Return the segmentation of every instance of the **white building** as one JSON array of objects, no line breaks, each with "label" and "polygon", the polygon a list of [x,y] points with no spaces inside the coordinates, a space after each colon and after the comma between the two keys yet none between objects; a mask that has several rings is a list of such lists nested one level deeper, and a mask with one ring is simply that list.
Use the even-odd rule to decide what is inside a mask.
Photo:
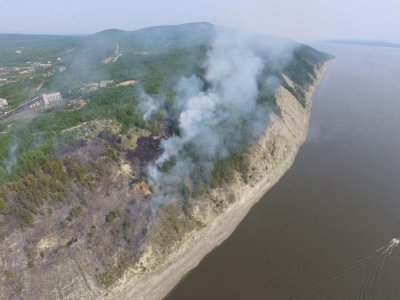
[{"label": "white building", "polygon": [[59,103],[63,101],[61,94],[58,92],[54,93],[46,94],[42,94],[42,98],[45,106],[58,104]]},{"label": "white building", "polygon": [[4,108],[4,107],[8,106],[8,103],[6,99],[0,98],[0,108]]},{"label": "white building", "polygon": [[51,63],[39,63],[38,66],[44,68],[48,68],[52,66]]},{"label": "white building", "polygon": [[113,80],[102,80],[104,81],[100,81],[100,88],[106,88],[108,85],[113,83]]}]

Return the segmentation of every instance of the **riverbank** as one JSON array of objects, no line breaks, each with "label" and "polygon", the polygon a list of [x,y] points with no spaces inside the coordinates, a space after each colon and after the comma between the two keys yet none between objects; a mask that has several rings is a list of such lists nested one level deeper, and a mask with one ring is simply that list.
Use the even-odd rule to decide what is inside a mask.
[{"label": "riverbank", "polygon": [[[270,125],[264,134],[260,138],[258,144],[253,146],[248,153],[250,160],[250,168],[252,172],[251,181],[247,184],[238,179],[231,186],[213,192],[217,195],[222,195],[228,191],[236,195],[237,200],[218,216],[210,212],[200,217],[206,226],[198,231],[190,232],[174,251],[161,262],[153,254],[152,247],[148,247],[142,257],[140,264],[150,271],[138,274],[137,268],[132,268],[125,276],[114,290],[110,292],[106,299],[160,299],[166,296],[181,279],[184,275],[197,266],[203,257],[220,244],[230,235],[256,202],[276,183],[291,166],[300,147],[304,141],[307,133],[313,91],[324,74],[325,66],[322,66],[318,71],[313,84],[306,93],[306,103],[304,108],[289,91],[281,87],[277,90],[276,97],[281,114],[272,116]],[[290,87],[292,82],[287,82]]]},{"label": "riverbank", "polygon": [[[335,56],[335,60],[330,61],[323,79],[314,94],[306,142],[302,145],[293,165],[273,188],[256,204],[230,237],[203,259],[198,266],[187,275],[168,296],[167,300],[179,300],[228,299],[232,300],[253,299],[357,299],[371,278],[382,256],[375,256],[307,295],[302,293],[313,288],[336,272],[373,253],[399,235],[400,222],[399,181],[400,161],[398,157],[400,141],[398,129],[400,125],[400,108],[397,96],[400,92],[400,86],[396,82],[400,75],[400,66],[392,63],[400,59],[400,49],[318,43],[310,46]],[[398,271],[400,264],[400,248],[396,248],[388,259],[365,299],[399,299]]]}]

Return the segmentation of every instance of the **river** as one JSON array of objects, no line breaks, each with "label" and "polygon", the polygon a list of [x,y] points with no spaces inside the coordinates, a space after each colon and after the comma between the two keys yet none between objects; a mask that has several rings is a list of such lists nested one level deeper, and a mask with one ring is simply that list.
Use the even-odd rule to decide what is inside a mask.
[{"label": "river", "polygon": [[308,136],[298,155],[294,164],[278,184],[264,196],[227,240],[203,259],[199,266],[186,276],[167,298],[171,300],[178,299],[400,299],[400,247],[389,248],[388,243],[400,233],[400,49],[350,45],[318,44],[316,48],[333,54],[336,58],[329,62],[326,74],[315,92]]}]

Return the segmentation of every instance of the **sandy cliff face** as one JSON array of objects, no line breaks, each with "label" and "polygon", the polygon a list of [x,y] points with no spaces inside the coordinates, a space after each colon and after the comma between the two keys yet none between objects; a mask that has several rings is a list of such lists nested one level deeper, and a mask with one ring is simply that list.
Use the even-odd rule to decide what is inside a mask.
[{"label": "sandy cliff face", "polygon": [[[303,107],[295,96],[282,86],[278,88],[276,94],[277,104],[280,110],[280,115],[273,114],[271,118],[271,124],[255,145],[246,153],[250,166],[250,175],[247,184],[237,173],[233,184],[212,190],[207,197],[214,200],[204,199],[198,201],[194,209],[194,218],[200,223],[205,225],[188,232],[166,252],[161,251],[156,243],[148,242],[142,255],[136,266],[128,270],[118,284],[105,298],[110,299],[159,299],[165,297],[187,272],[196,267],[203,257],[227,238],[245,216],[253,205],[258,201],[269,188],[275,184],[286,171],[290,168],[299,149],[306,137],[311,106],[311,97],[314,89],[323,75],[326,65],[319,67],[314,83],[306,92],[306,103]],[[293,83],[286,77],[287,84],[293,88]],[[229,203],[221,208],[215,203]]]}]

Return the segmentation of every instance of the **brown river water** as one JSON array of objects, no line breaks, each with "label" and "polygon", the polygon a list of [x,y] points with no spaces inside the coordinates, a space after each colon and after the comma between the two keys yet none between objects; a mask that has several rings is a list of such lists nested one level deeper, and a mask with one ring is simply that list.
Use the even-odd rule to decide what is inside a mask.
[{"label": "brown river water", "polygon": [[316,48],[335,55],[336,59],[329,62],[326,74],[314,94],[308,137],[301,149],[292,168],[288,171],[279,183],[266,194],[225,242],[205,257],[198,267],[188,274],[166,299],[400,299],[400,248],[389,244],[392,239],[400,236],[400,49],[349,45],[317,44]]}]

